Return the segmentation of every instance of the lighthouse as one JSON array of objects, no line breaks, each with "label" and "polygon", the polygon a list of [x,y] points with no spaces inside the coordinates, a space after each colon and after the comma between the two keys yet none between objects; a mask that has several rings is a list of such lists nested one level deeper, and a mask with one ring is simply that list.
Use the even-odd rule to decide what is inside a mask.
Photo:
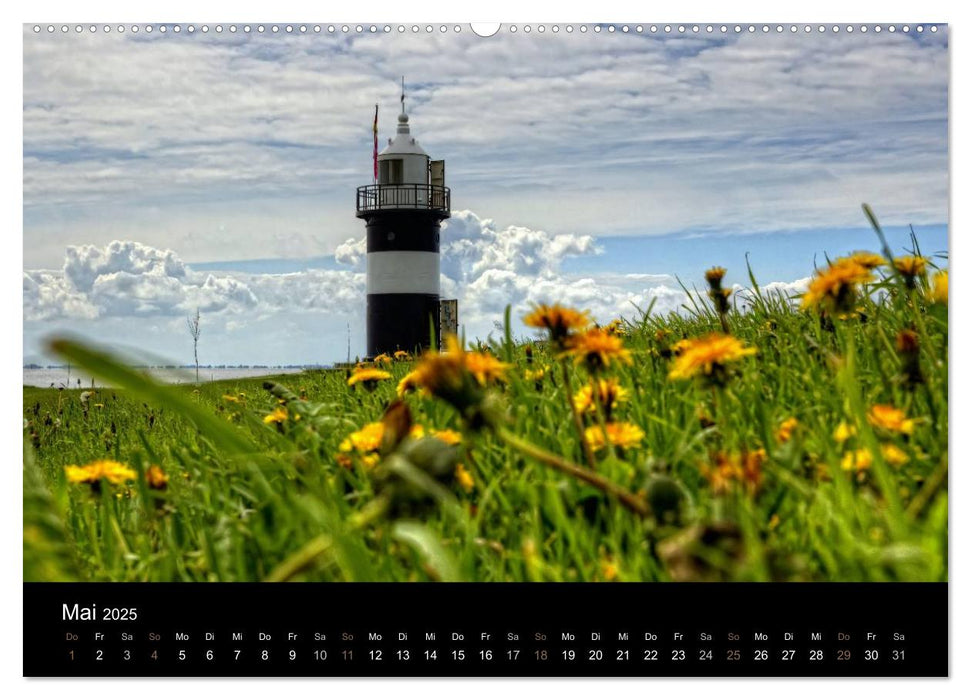
[{"label": "lighthouse", "polygon": [[432,329],[438,336],[440,313],[440,223],[450,216],[450,191],[444,184],[444,160],[433,161],[412,136],[402,88],[400,113],[397,118],[396,134],[377,156],[376,183],[357,188],[356,216],[366,222],[367,352],[369,357],[400,350],[414,352],[430,347]]}]

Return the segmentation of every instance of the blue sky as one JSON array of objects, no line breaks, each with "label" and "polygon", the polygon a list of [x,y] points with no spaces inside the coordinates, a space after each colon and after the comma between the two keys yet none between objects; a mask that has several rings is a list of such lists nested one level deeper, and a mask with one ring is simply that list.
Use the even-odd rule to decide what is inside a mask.
[{"label": "blue sky", "polygon": [[912,224],[925,251],[946,251],[948,206],[948,34],[775,34],[644,36],[616,33],[457,35],[284,36],[156,34],[35,34],[26,30],[24,51],[24,355],[37,359],[43,336],[66,330],[187,362],[191,349],[183,319],[198,306],[203,316],[202,362],[300,363],[343,359],[350,322],[353,352],[364,352],[362,223],[353,216],[354,187],[369,182],[372,105],[381,102],[381,141],[392,133],[400,76],[405,74],[413,132],[433,157],[445,159],[456,212],[444,234],[442,293],[460,299],[460,316],[470,336],[488,333],[507,302],[521,310],[531,302],[558,300],[588,308],[605,319],[657,298],[655,309],[676,309],[682,301],[675,276],[692,283],[713,263],[729,267],[729,281],[744,284],[747,251],[760,281],[797,292],[821,256],[876,246],[859,207],[869,201],[899,248],[906,245]]}]

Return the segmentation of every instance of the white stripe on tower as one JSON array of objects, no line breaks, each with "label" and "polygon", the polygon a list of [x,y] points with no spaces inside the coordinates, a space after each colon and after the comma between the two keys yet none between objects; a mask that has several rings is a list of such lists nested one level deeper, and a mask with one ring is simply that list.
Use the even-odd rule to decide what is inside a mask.
[{"label": "white stripe on tower", "polygon": [[372,252],[367,254],[367,294],[427,294],[438,295],[440,291],[440,255],[434,252],[397,250],[393,251]]}]

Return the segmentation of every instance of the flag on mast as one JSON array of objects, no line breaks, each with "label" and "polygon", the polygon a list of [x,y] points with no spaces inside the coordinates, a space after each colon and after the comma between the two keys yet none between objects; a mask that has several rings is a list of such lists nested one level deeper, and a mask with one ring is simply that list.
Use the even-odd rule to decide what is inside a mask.
[{"label": "flag on mast", "polygon": [[375,183],[376,183],[378,176],[378,103],[375,106],[375,112],[373,126],[373,175]]}]

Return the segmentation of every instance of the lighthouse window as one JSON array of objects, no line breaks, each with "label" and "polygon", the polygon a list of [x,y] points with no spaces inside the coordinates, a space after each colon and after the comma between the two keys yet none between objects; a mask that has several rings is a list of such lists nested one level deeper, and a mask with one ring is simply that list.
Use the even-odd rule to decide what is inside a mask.
[{"label": "lighthouse window", "polygon": [[399,159],[395,159],[387,161],[389,165],[389,175],[388,184],[401,184],[403,181],[403,160]]}]

